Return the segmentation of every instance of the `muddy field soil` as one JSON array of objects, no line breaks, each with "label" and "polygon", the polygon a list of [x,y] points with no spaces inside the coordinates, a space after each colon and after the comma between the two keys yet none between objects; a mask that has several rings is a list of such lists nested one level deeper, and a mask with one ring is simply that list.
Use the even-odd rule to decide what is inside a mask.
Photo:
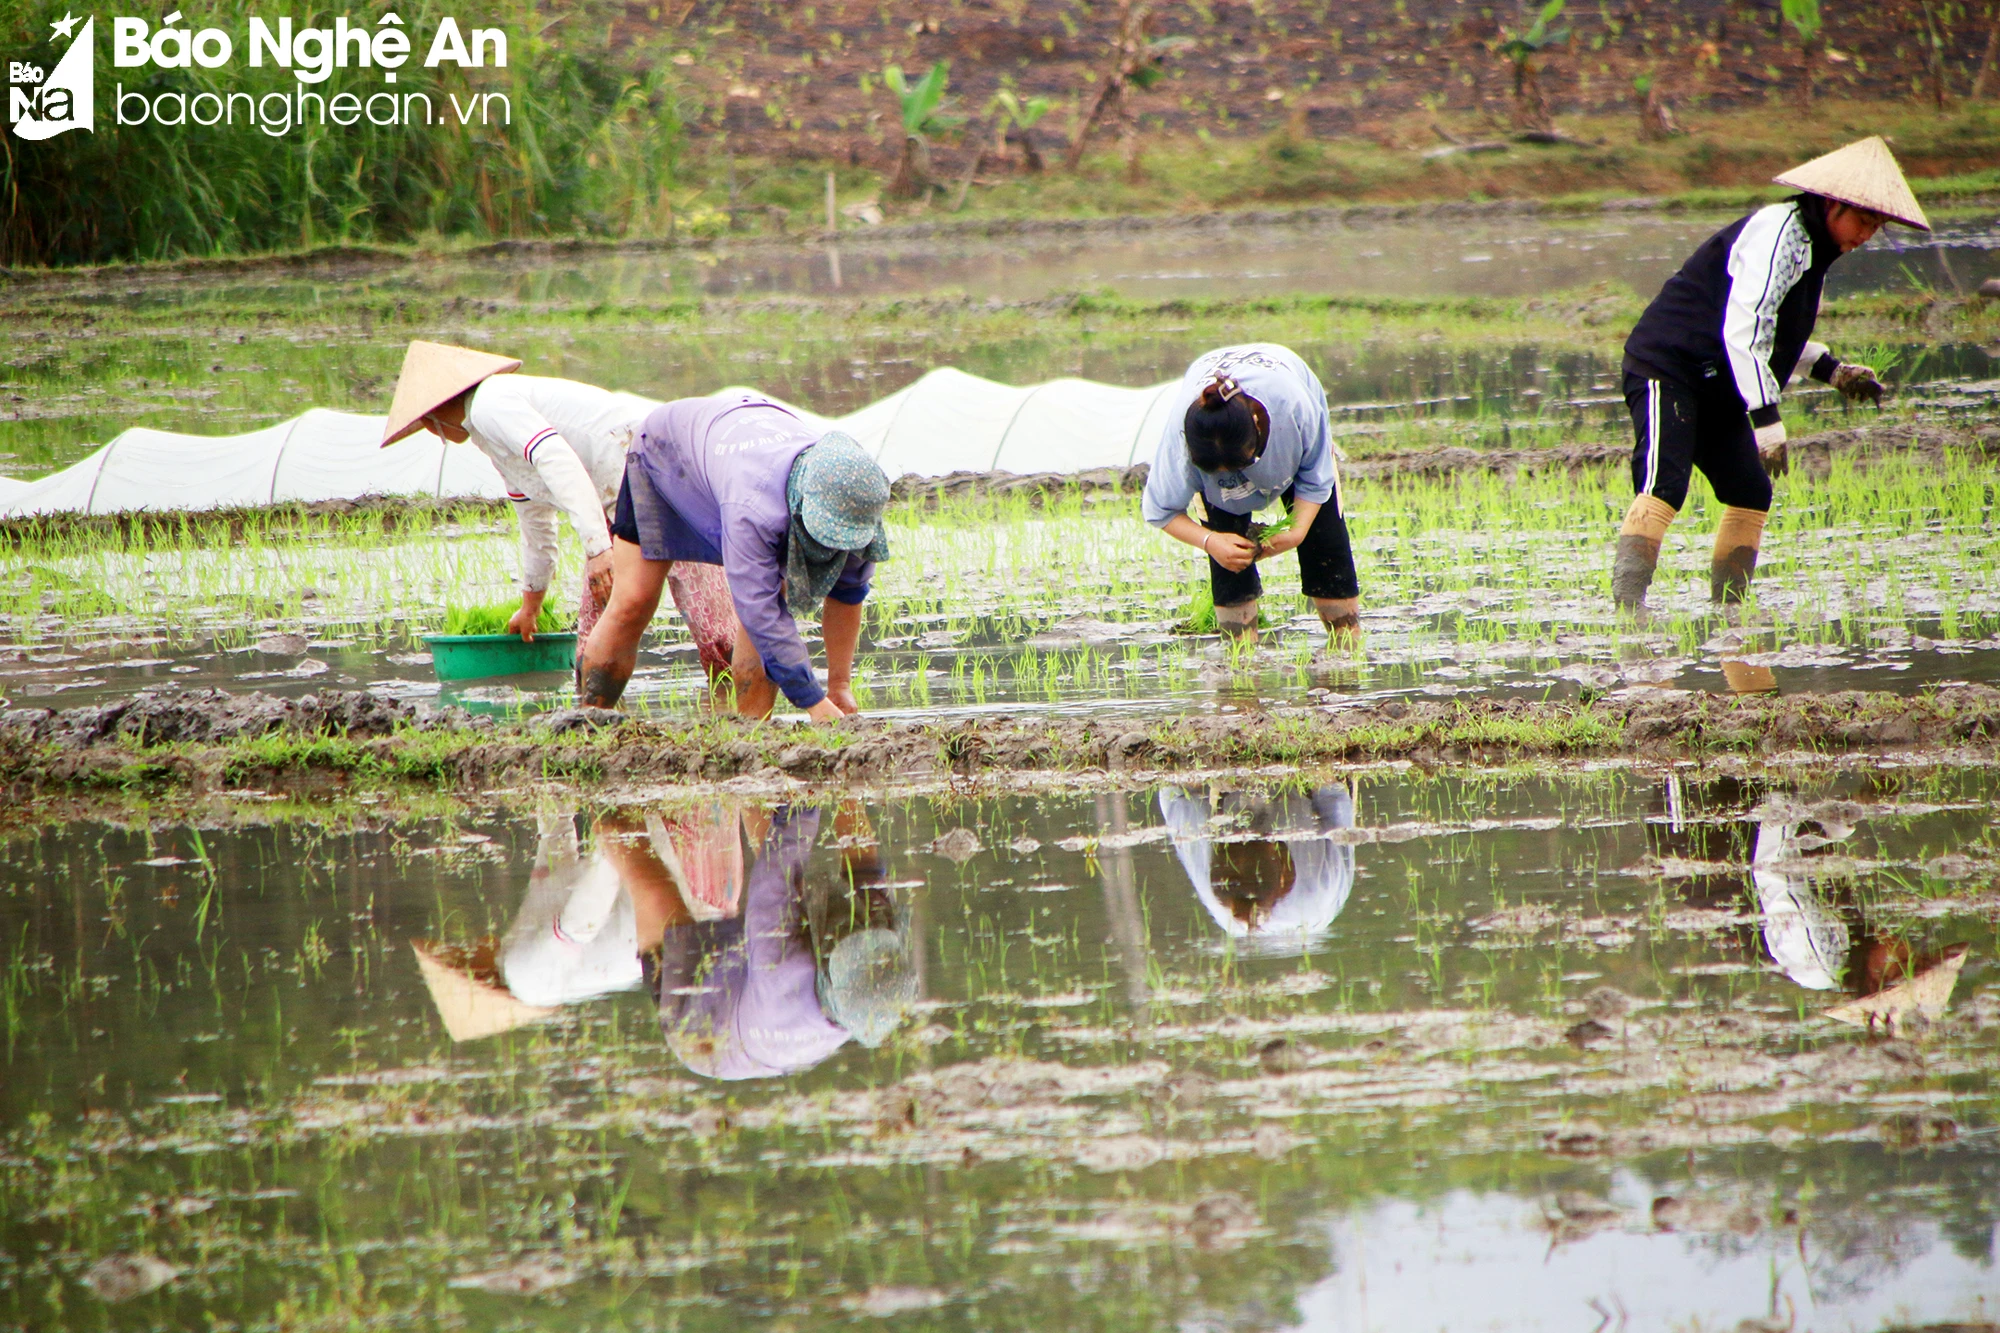
[{"label": "muddy field soil", "polygon": [[[739,152],[891,166],[901,145],[879,73],[888,62],[921,71],[937,59],[952,61],[952,90],[967,108],[981,108],[1002,85],[1052,98],[1057,108],[1036,131],[1044,155],[1055,158],[1074,132],[1103,73],[1125,7],[1032,5],[993,0],[915,8],[826,0],[806,8],[774,0],[746,6],[719,0],[629,8],[621,38],[700,52],[684,69],[707,103],[700,127]],[[1132,99],[1144,125],[1174,133],[1259,134],[1288,126],[1298,135],[1387,136],[1396,116],[1422,110],[1511,127],[1517,117],[1512,68],[1491,48],[1531,18],[1437,0],[1370,0],[1333,6],[1314,0],[1155,5],[1151,36],[1186,41],[1165,63],[1166,79]],[[1685,0],[1671,5],[1571,6],[1561,25],[1570,35],[1539,60],[1541,95],[1556,113],[1636,110],[1632,79],[1652,75],[1660,96],[1677,105],[1757,105],[1796,88],[1802,66],[1800,45],[1775,10],[1713,0]],[[1924,82],[1926,67],[1915,33],[1932,31],[1948,78],[1979,66],[1987,32],[1967,14],[1950,23],[1936,7],[1827,8],[1821,44],[1839,57],[1816,60],[1822,96],[1903,98]],[[1704,184],[1739,183],[1734,156],[1725,147],[1714,152]],[[955,176],[969,164],[969,149],[943,145],[933,153],[938,172]],[[1618,166],[1608,153],[1599,175]]]},{"label": "muddy field soil", "polygon": [[874,722],[864,717],[821,731],[728,719],[666,723],[600,709],[566,709],[515,722],[339,691],[293,699],[209,691],[142,695],[124,703],[60,710],[14,708],[0,713],[0,775],[16,798],[96,789],[283,787],[289,783],[414,781],[462,791],[555,779],[632,784],[748,778],[784,786],[806,781],[883,785],[1079,775],[1110,770],[1138,773],[1255,769],[1279,772],[1338,762],[1398,760],[1434,765],[1542,758],[1746,756],[1781,762],[1848,753],[1897,757],[1899,762],[1988,763],[2000,742],[2000,688],[1958,684],[1915,696],[1856,691],[1798,696],[1757,695],[1729,698],[1639,685],[1574,704],[1510,699],[1343,702],[1326,690],[1317,705],[1151,723],[987,717],[927,724]]}]

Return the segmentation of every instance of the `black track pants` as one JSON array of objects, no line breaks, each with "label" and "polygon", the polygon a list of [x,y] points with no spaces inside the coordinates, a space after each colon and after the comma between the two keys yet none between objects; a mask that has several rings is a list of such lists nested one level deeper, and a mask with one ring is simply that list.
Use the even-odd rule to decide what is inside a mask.
[{"label": "black track pants", "polygon": [[1771,482],[1760,459],[1747,413],[1731,387],[1701,393],[1667,380],[1650,379],[1629,373],[1624,376],[1624,394],[1634,423],[1635,439],[1632,472],[1636,492],[1653,496],[1677,510],[1684,507],[1693,468],[1706,476],[1719,503],[1739,508],[1768,512],[1772,498]]},{"label": "black track pants", "polygon": [[[1303,542],[1297,548],[1304,595],[1319,598],[1353,598],[1360,594],[1347,526],[1339,508],[1337,491],[1321,507]],[[1262,582],[1255,562],[1241,572],[1231,572],[1210,558],[1208,563],[1214,604],[1219,607],[1237,606],[1261,596]],[[1205,506],[1204,526],[1211,531],[1247,536],[1252,516],[1232,514]],[[1281,498],[1289,514],[1294,504],[1294,490],[1288,489]]]}]

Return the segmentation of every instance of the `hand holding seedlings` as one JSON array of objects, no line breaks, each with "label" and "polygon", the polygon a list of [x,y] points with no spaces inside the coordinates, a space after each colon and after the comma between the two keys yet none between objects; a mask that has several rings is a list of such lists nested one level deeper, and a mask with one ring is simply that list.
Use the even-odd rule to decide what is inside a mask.
[{"label": "hand holding seedlings", "polygon": [[1204,537],[1202,547],[1218,565],[1232,572],[1241,572],[1249,568],[1262,555],[1261,544],[1248,538],[1228,533],[1210,532]]},{"label": "hand holding seedlings", "polygon": [[535,631],[541,618],[546,591],[528,591],[523,593],[521,604],[508,619],[504,632],[510,634],[516,634],[525,642],[533,642]]},{"label": "hand holding seedlings", "polygon": [[1864,401],[1880,409],[1885,390],[1872,367],[1842,362],[1831,374],[1830,385],[1851,402]]}]

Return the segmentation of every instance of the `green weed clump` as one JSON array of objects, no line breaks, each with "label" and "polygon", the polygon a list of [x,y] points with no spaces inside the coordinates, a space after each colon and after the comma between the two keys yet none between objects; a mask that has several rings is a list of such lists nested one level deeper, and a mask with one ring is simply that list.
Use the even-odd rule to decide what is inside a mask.
[{"label": "green weed clump", "polygon": [[[257,6],[249,0],[224,0],[187,19],[187,28],[218,28],[238,41],[238,57],[217,68],[120,70],[121,104],[148,106],[147,123],[122,127],[94,134],[62,135],[31,152],[0,155],[0,197],[6,200],[0,264],[67,264],[275,250],[442,235],[653,234],[668,232],[687,98],[663,54],[631,49],[613,56],[611,13],[582,0],[541,7],[527,0],[503,0],[471,21],[504,31],[509,49],[503,69],[485,52],[481,68],[422,64],[429,43],[452,8],[433,0],[398,7],[413,50],[397,85],[384,84],[381,70],[350,65],[311,85],[270,61],[251,69],[243,55]],[[0,39],[9,51],[52,56],[44,5],[0,0]],[[230,115],[229,122],[204,130],[154,122],[152,109],[164,93],[169,116],[179,93],[193,115]],[[344,127],[330,111],[342,94],[377,109]],[[108,16],[100,16],[95,42],[109,46]],[[376,124],[393,100],[396,123]],[[323,15],[298,19],[302,26],[333,22]]]},{"label": "green weed clump", "polygon": [[[499,602],[490,604],[447,608],[442,631],[446,635],[494,635],[506,633],[509,620],[518,609],[518,602]],[[564,628],[562,620],[554,608],[544,603],[534,627],[538,633],[551,633]]]}]

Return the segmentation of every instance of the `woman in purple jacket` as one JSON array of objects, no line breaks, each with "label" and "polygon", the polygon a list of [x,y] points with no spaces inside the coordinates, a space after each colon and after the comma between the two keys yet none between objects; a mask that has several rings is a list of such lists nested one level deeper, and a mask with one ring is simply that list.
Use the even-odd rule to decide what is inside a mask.
[{"label": "woman in purple jacket", "polygon": [[[614,577],[612,598],[580,653],[578,668],[579,703],[607,708],[617,704],[636,664],[639,641],[655,610],[673,561],[723,566],[740,624],[731,669],[739,714],[767,717],[779,691],[817,723],[858,712],[850,677],[873,566],[889,554],[880,516],[890,496],[887,477],[856,441],[838,431],[819,436],[786,408],[760,396],[739,391],[671,402],[648,416],[630,450],[611,531]],[[824,686],[817,677],[794,617],[820,611],[828,672]]]}]

